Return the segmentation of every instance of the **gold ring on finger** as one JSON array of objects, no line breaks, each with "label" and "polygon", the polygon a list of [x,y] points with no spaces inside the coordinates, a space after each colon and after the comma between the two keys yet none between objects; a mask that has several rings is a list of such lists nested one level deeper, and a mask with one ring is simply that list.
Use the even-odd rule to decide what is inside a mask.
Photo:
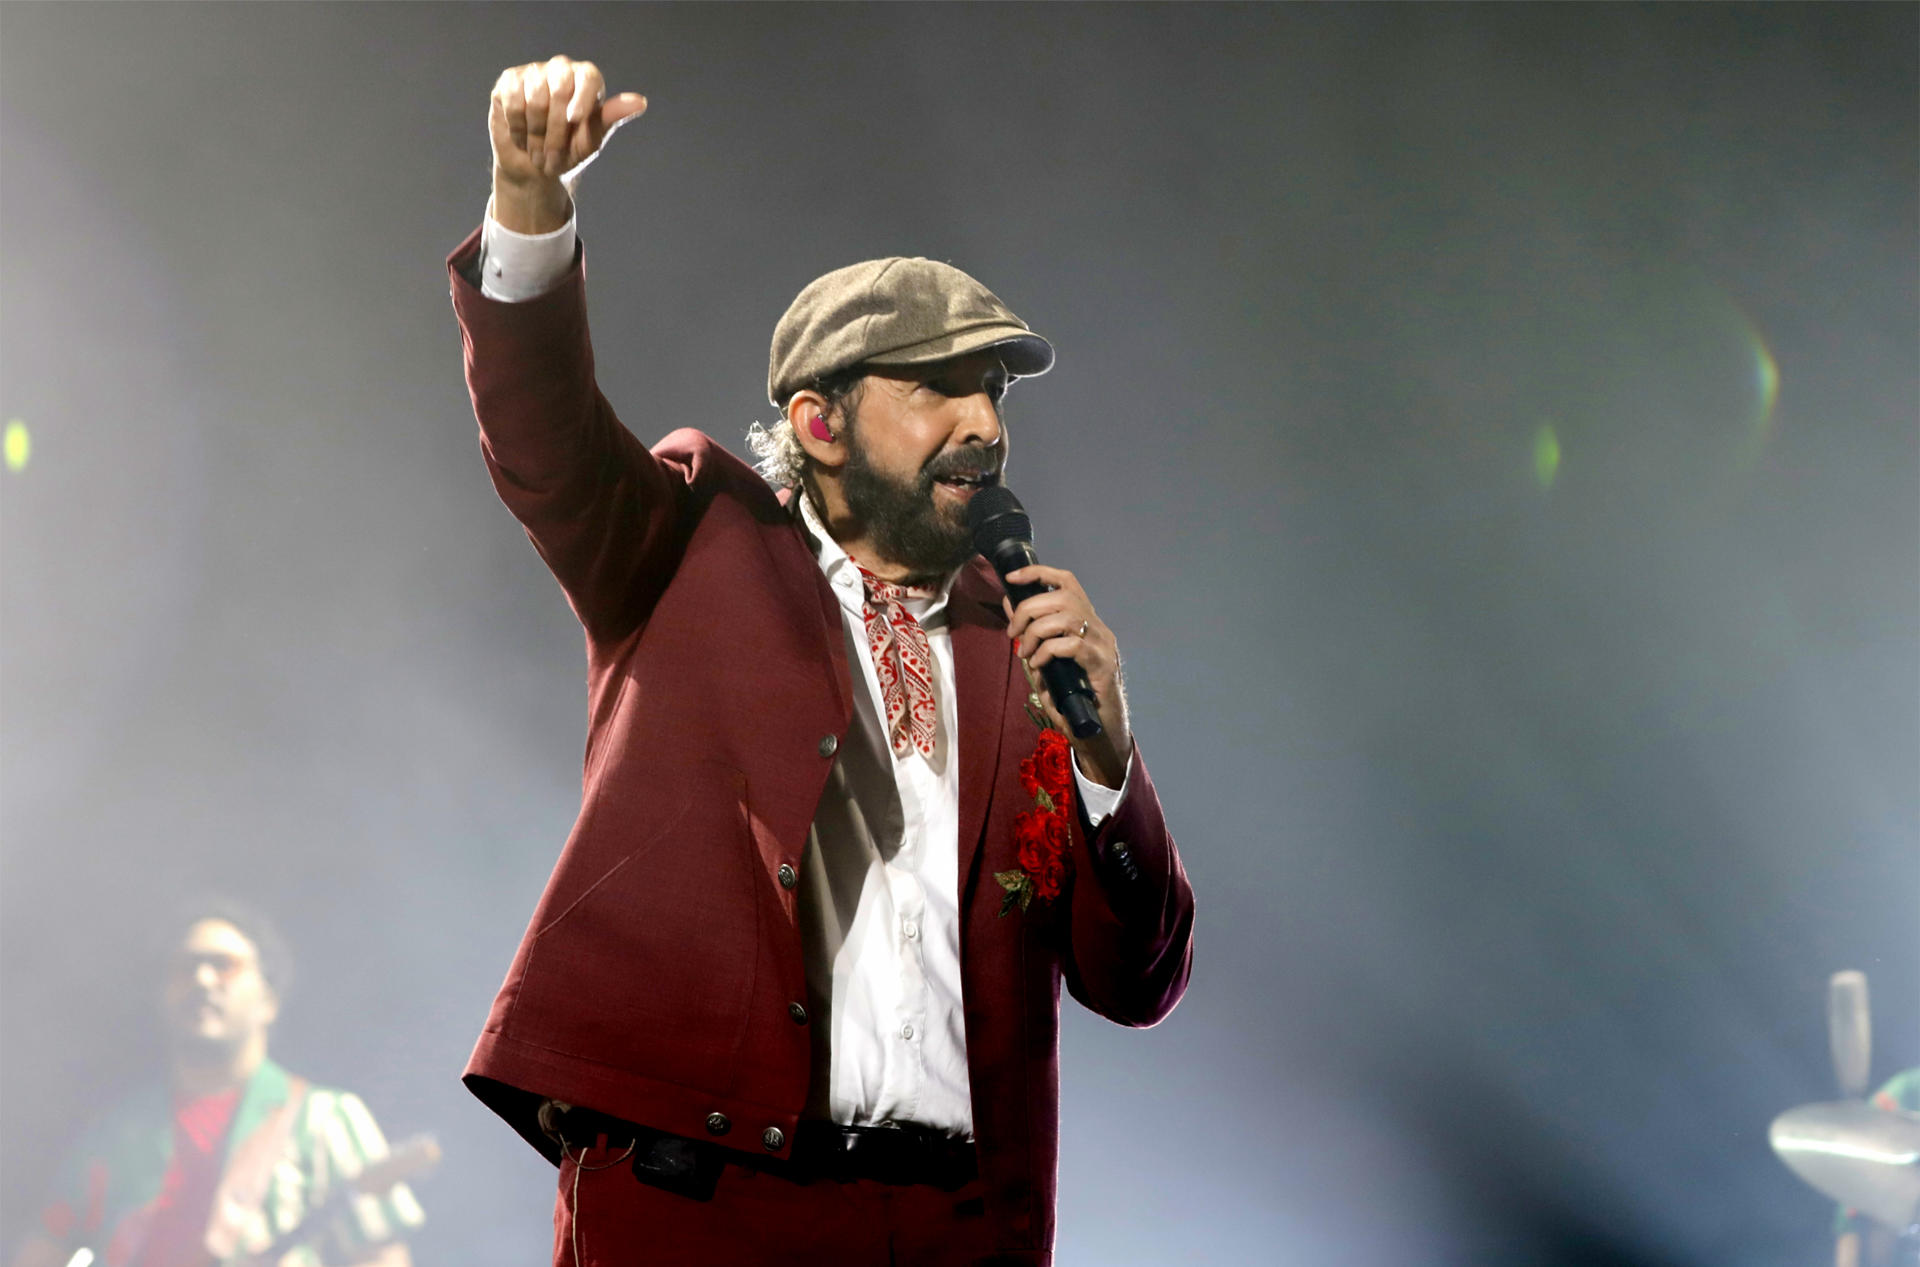
[{"label": "gold ring on finger", "polygon": [[1077,635],[1079,637],[1084,638],[1091,623],[1087,620],[1083,620],[1079,628]]}]

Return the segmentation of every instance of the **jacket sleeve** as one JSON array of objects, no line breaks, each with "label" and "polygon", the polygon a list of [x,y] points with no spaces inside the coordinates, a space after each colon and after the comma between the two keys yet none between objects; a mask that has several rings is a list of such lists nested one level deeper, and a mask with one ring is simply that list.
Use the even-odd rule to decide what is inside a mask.
[{"label": "jacket sleeve", "polygon": [[452,298],[462,335],[466,377],[480,431],[482,451],[496,491],[523,526],[591,637],[604,641],[620,638],[641,624],[667,583],[684,547],[685,473],[655,457],[622,425],[596,386],[586,315],[583,248],[577,248],[572,268],[557,286],[537,298],[511,304],[484,297],[475,283],[480,234],[477,229],[448,259]]},{"label": "jacket sleeve", "polygon": [[1191,969],[1194,896],[1173,838],[1169,834],[1151,778],[1137,748],[1124,797],[1094,833],[1075,832],[1075,871],[1063,971],[1070,994],[1093,1011],[1122,1025],[1150,1026],[1165,1018],[1183,996]]}]

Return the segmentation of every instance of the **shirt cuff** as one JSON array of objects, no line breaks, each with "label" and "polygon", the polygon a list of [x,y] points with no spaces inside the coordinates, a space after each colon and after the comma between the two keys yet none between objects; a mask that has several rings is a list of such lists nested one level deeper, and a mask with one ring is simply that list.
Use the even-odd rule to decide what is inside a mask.
[{"label": "shirt cuff", "polygon": [[1123,798],[1132,772],[1134,756],[1130,751],[1122,786],[1117,790],[1089,780],[1081,772],[1076,754],[1072,764],[1078,792],[1089,828],[1096,829],[1105,818],[1113,813]]},{"label": "shirt cuff", "polygon": [[506,302],[521,302],[541,296],[559,283],[571,268],[577,239],[576,212],[571,212],[565,226],[546,234],[530,235],[509,230],[493,218],[491,199],[483,224],[480,248],[481,294],[490,299]]}]

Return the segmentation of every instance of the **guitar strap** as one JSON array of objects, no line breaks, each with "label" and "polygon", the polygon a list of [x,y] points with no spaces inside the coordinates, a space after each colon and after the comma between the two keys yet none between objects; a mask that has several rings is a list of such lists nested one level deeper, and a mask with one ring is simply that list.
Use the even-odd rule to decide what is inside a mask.
[{"label": "guitar strap", "polygon": [[274,1170],[286,1155],[300,1114],[304,1108],[310,1085],[306,1079],[291,1074],[288,1079],[288,1098],[265,1118],[259,1127],[235,1148],[215,1195],[204,1244],[216,1261],[225,1261],[244,1249],[250,1251],[267,1248],[274,1238],[263,1206]]}]

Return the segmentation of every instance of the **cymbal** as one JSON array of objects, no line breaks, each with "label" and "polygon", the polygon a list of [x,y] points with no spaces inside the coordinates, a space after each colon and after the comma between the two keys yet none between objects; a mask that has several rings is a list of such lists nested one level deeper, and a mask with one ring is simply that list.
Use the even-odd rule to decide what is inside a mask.
[{"label": "cymbal", "polygon": [[1790,1169],[1819,1191],[1899,1232],[1920,1220],[1920,1116],[1884,1110],[1853,1100],[1802,1105],[1778,1116],[1769,1128],[1771,1146]]}]

